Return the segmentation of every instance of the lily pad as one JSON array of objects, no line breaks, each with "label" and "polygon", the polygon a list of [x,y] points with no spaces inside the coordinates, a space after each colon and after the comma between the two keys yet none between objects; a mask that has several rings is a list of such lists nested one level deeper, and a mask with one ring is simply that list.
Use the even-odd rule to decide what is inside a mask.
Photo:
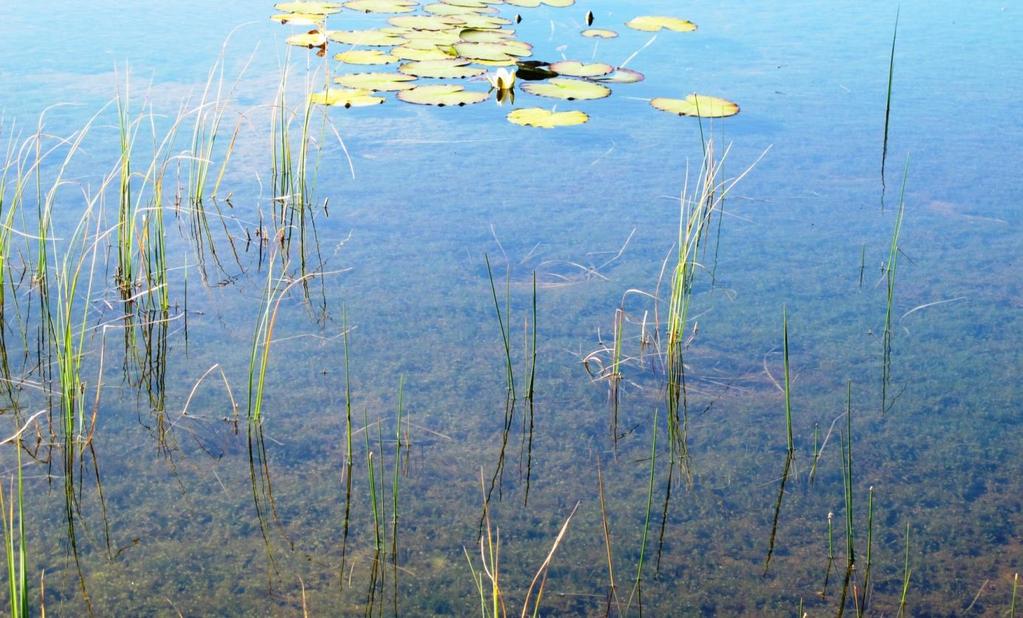
[{"label": "lily pad", "polygon": [[400,73],[367,72],[342,75],[335,78],[336,82],[346,87],[371,91],[398,91],[410,89],[414,87],[412,83],[416,78],[412,76]]},{"label": "lily pad", "polygon": [[611,74],[599,78],[599,81],[610,83],[635,83],[643,81],[645,77],[641,72],[631,69],[619,67]]},{"label": "lily pad", "polygon": [[392,48],[390,53],[396,57],[403,60],[417,61],[422,60],[437,60],[450,58],[456,55],[454,52],[448,53],[444,50],[435,46],[430,46],[426,48],[418,48],[411,45],[408,44]]},{"label": "lily pad", "polygon": [[505,4],[525,8],[536,8],[541,4],[541,0],[505,0]]},{"label": "lily pad", "polygon": [[564,126],[572,126],[585,123],[590,119],[588,115],[580,111],[556,112],[541,108],[524,108],[514,110],[507,115],[507,119],[514,124],[542,128],[552,128]]},{"label": "lily pad", "polygon": [[462,106],[481,102],[490,97],[489,93],[477,91],[466,91],[463,86],[448,84],[421,86],[407,90],[398,93],[397,97],[404,102],[423,105],[448,106]]},{"label": "lily pad", "polygon": [[426,43],[434,45],[452,45],[461,41],[458,30],[409,30],[400,36],[407,41],[419,43]]},{"label": "lily pad", "polygon": [[725,99],[706,95],[701,95],[693,93],[684,99],[656,98],[651,101],[651,105],[655,108],[663,111],[684,116],[695,116],[709,118],[716,118],[733,116],[739,112],[739,106],[735,103]]},{"label": "lily pad", "polygon": [[339,3],[319,2],[288,2],[284,3],[277,3],[273,7],[279,10],[294,13],[327,15],[339,12],[343,6]]},{"label": "lily pad", "polygon": [[486,43],[500,43],[515,37],[515,30],[495,29],[477,29],[467,28],[460,31],[460,39],[465,42]]},{"label": "lily pad", "polygon": [[567,60],[554,63],[550,65],[550,69],[558,74],[579,77],[599,77],[610,73],[615,69],[611,65],[600,63],[583,63],[576,61]]},{"label": "lily pad", "polygon": [[481,68],[469,66],[470,62],[463,58],[450,58],[452,59],[416,61],[403,64],[398,69],[401,73],[417,77],[463,79],[484,74],[485,70]]},{"label": "lily pad", "polygon": [[335,60],[348,64],[359,65],[381,65],[393,63],[399,59],[397,57],[378,50],[351,50],[339,53],[334,56]]},{"label": "lily pad", "polygon": [[282,24],[295,25],[308,25],[319,26],[325,21],[325,15],[315,14],[289,13],[276,14],[271,16],[271,20],[276,21]]},{"label": "lily pad", "polygon": [[415,0],[350,0],[343,5],[347,8],[368,13],[406,13],[414,11],[418,4]]},{"label": "lily pad", "polygon": [[473,14],[464,14],[466,15],[454,16],[460,18],[462,27],[478,29],[498,29],[505,25],[513,23],[509,20],[504,18],[494,16]]},{"label": "lily pad", "polygon": [[346,108],[371,106],[384,103],[385,99],[381,97],[372,95],[370,91],[361,89],[329,89],[325,92],[310,94],[310,102],[317,105],[334,106],[341,106]]},{"label": "lily pad", "polygon": [[326,36],[322,33],[316,30],[312,30],[307,33],[292,35],[286,39],[286,44],[302,47],[312,48],[325,46],[327,42]]},{"label": "lily pad", "polygon": [[502,41],[504,42],[486,43],[455,43],[454,48],[460,56],[476,60],[503,61],[514,60],[515,57],[529,56],[532,52],[532,48],[528,44],[517,41]]},{"label": "lily pad", "polygon": [[589,28],[581,32],[581,35],[588,38],[596,38],[609,39],[618,37],[618,33],[613,30],[597,28]]},{"label": "lily pad", "polygon": [[531,94],[567,100],[590,100],[608,97],[611,93],[610,89],[602,85],[579,79],[555,78],[545,82],[534,82],[522,84],[522,89]]},{"label": "lily pad", "polygon": [[392,46],[404,44],[405,40],[395,35],[379,30],[355,30],[353,31],[328,31],[328,37],[334,41],[350,45],[375,46]]},{"label": "lily pad", "polygon": [[494,14],[498,10],[488,7],[470,7],[458,6],[441,2],[426,5],[423,7],[426,12],[434,15],[451,16],[458,16],[468,14]]},{"label": "lily pad", "polygon": [[392,17],[387,21],[394,26],[419,30],[446,30],[450,29],[454,26],[460,25],[460,21],[452,16],[430,15],[413,15],[409,16],[404,16]]},{"label": "lily pad", "polygon": [[680,32],[688,32],[697,30],[697,25],[690,21],[674,17],[660,16],[639,16],[626,23],[626,26],[636,30],[652,32],[659,31],[665,29]]}]

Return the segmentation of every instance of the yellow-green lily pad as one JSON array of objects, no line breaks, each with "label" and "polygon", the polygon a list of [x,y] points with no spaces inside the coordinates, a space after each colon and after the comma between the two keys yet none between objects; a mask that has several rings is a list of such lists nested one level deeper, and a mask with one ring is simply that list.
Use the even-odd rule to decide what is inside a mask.
[{"label": "yellow-green lily pad", "polygon": [[451,58],[451,59],[416,61],[403,64],[398,68],[399,72],[417,77],[449,79],[463,79],[482,75],[486,72],[483,68],[469,66],[469,60],[462,58]]},{"label": "yellow-green lily pad", "polygon": [[542,128],[550,128],[579,125],[588,122],[589,116],[581,111],[556,112],[541,108],[524,108],[514,110],[507,115],[507,119],[514,124]]},{"label": "yellow-green lily pad", "polygon": [[599,79],[599,81],[610,83],[636,83],[644,80],[645,76],[640,72],[632,69],[624,68],[617,68],[614,72]]},{"label": "yellow-green lily pad", "polygon": [[555,8],[563,8],[571,6],[575,3],[575,0],[542,0],[543,4]]},{"label": "yellow-green lily pad", "polygon": [[410,89],[414,87],[412,83],[416,77],[400,73],[366,72],[342,75],[335,78],[336,82],[349,88],[373,91],[398,91]]},{"label": "yellow-green lily pad", "polygon": [[615,68],[605,63],[582,63],[577,61],[567,60],[551,64],[549,69],[561,75],[565,75],[577,77],[599,77],[611,73]]},{"label": "yellow-green lily pad", "polygon": [[350,45],[375,46],[392,46],[404,44],[405,40],[396,35],[377,30],[354,30],[352,31],[328,31],[328,37],[334,41]]},{"label": "yellow-green lily pad", "polygon": [[328,89],[327,91],[319,93],[314,93],[310,95],[310,102],[314,104],[329,106],[341,106],[346,108],[371,106],[384,103],[385,99],[381,97],[372,95],[370,91],[361,89],[351,89],[343,88],[341,89]]},{"label": "yellow-green lily pad", "polygon": [[418,48],[412,45],[407,44],[401,46],[395,47],[390,50],[391,55],[403,60],[417,61],[422,60],[436,60],[448,58],[455,56],[455,53],[448,53],[444,50],[435,46],[430,46],[426,48]]},{"label": "yellow-green lily pad", "polygon": [[605,86],[584,80],[563,78],[554,78],[545,82],[536,82],[526,83],[521,86],[523,90],[535,95],[568,100],[588,100],[605,98],[611,94],[611,90]]},{"label": "yellow-green lily pad", "polygon": [[665,29],[680,32],[688,32],[697,30],[697,25],[690,21],[674,17],[660,16],[639,16],[626,23],[626,26],[636,30],[653,32]]},{"label": "yellow-green lily pad", "polygon": [[541,4],[541,0],[505,0],[505,4],[525,8],[536,8]]},{"label": "yellow-green lily pad", "polygon": [[684,116],[693,116],[711,118],[729,117],[739,113],[739,106],[735,103],[722,98],[705,95],[701,95],[693,93],[684,99],[656,98],[651,101],[651,105],[659,110]]},{"label": "yellow-green lily pad", "polygon": [[293,25],[309,25],[318,26],[322,24],[325,19],[325,15],[315,14],[289,13],[276,14],[271,16],[271,20],[276,21],[282,24]]},{"label": "yellow-green lily pad", "polygon": [[415,0],[350,0],[343,5],[350,9],[367,13],[406,13],[414,11],[418,4]]},{"label": "yellow-green lily pad", "polygon": [[509,40],[515,36],[515,30],[495,29],[479,29],[467,28],[460,31],[460,39],[465,42],[484,43],[499,43]]},{"label": "yellow-green lily pad", "polygon": [[359,65],[383,65],[392,63],[398,60],[397,57],[379,50],[351,50],[339,53],[334,56],[335,60],[348,64]]},{"label": "yellow-green lily pad", "polygon": [[413,104],[442,106],[462,106],[481,102],[489,98],[489,93],[477,91],[466,91],[463,86],[450,84],[421,86],[399,92],[397,96],[399,100]]},{"label": "yellow-green lily pad", "polygon": [[423,8],[426,12],[434,15],[449,16],[460,16],[468,14],[493,14],[498,11],[490,7],[469,7],[459,6],[441,2],[425,5]]},{"label": "yellow-green lily pad", "polygon": [[454,16],[460,19],[460,25],[466,28],[481,29],[498,29],[505,25],[513,23],[509,20],[501,17],[487,15],[469,14]]},{"label": "yellow-green lily pad", "polygon": [[409,16],[399,16],[390,18],[388,22],[394,26],[419,30],[448,30],[455,26],[460,25],[460,20],[450,16],[432,15],[413,15]]},{"label": "yellow-green lily pad", "polygon": [[326,15],[336,13],[340,11],[342,7],[340,3],[320,2],[287,2],[274,4],[274,8],[283,11],[293,13]]},{"label": "yellow-green lily pad", "polygon": [[428,43],[434,45],[452,45],[460,41],[459,31],[455,30],[409,30],[400,36],[407,41],[421,43]]},{"label": "yellow-green lily pad", "polygon": [[286,38],[286,44],[302,47],[312,48],[325,46],[327,42],[327,38],[323,33],[316,30],[312,30],[307,33],[292,35]]},{"label": "yellow-green lily pad", "polygon": [[598,28],[589,28],[581,32],[581,35],[588,38],[596,38],[609,39],[618,37],[618,33],[614,30]]}]

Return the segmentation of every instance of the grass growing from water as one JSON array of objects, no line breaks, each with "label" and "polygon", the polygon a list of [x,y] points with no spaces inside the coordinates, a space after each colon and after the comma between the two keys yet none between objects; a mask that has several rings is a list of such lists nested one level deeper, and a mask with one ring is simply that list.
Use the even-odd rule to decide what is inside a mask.
[{"label": "grass growing from water", "polygon": [[768,550],[764,566],[764,575],[768,571],[774,551],[778,524],[787,481],[789,476],[795,453],[792,418],[790,368],[789,359],[789,345],[787,311],[783,308],[783,352],[784,374],[784,394],[787,450],[778,496],[775,505]]},{"label": "grass growing from water", "polygon": [[20,435],[15,441],[13,446],[17,453],[15,462],[16,468],[6,503],[4,499],[5,491],[0,486],[0,518],[3,522],[3,535],[7,569],[9,612],[10,618],[27,618],[31,615],[27,571],[27,558],[28,548],[25,530],[24,497],[22,467],[22,445]]},{"label": "grass growing from water", "polygon": [[903,580],[900,597],[897,618],[902,618],[906,612],[906,606],[912,573],[910,558],[910,525],[908,521],[906,525],[904,559]]},{"label": "grass growing from water", "polygon": [[899,238],[903,221],[905,206],[905,191],[909,164],[907,160],[901,191],[899,208],[892,235],[887,262],[885,268],[886,296],[886,307],[882,340],[883,352],[881,396],[881,412],[884,416],[890,408],[889,399],[889,391],[892,379],[892,353],[894,302],[896,274],[899,252]]},{"label": "grass growing from water", "polygon": [[881,170],[882,192],[882,210],[884,207],[885,168],[888,150],[889,130],[890,115],[892,98],[892,89],[894,73],[894,62],[899,16],[900,9],[897,9],[891,47],[888,73],[887,90],[885,110],[884,127],[882,151]]}]

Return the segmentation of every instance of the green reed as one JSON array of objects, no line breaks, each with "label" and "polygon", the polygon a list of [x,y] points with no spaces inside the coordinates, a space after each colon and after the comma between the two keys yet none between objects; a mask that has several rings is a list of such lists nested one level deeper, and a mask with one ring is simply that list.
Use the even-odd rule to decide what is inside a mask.
[{"label": "green reed", "polygon": [[[882,190],[884,186],[885,176],[885,166],[888,152],[889,130],[890,115],[892,98],[892,91],[894,72],[894,61],[900,8],[897,8],[890,53],[885,111],[881,167],[881,172]],[[882,210],[884,207],[883,192],[882,194]]]},{"label": "green reed", "polygon": [[1014,576],[1012,589],[1010,606],[1009,611],[1009,618],[1015,618],[1016,610],[1016,603],[1019,580],[1019,574],[1015,572]]},{"label": "green reed", "polygon": [[892,342],[894,335],[893,325],[896,273],[899,251],[899,238],[903,221],[905,206],[905,193],[909,164],[907,160],[900,196],[899,208],[895,223],[889,248],[889,253],[885,268],[886,292],[886,307],[882,340],[883,351],[881,396],[881,411],[882,415],[886,414],[890,407],[888,400],[892,377]]},{"label": "green reed", "polygon": [[910,525],[908,521],[906,526],[904,558],[903,581],[902,585],[897,618],[902,618],[906,613],[906,606],[912,572],[910,561]]},{"label": "green reed", "polygon": [[847,386],[846,431],[841,434],[842,460],[842,470],[844,494],[847,564],[838,611],[839,617],[844,614],[849,585],[855,564],[853,509],[853,460],[852,437],[852,413],[851,398],[852,386],[850,381]]},{"label": "green reed", "polygon": [[784,390],[786,437],[787,446],[785,462],[778,495],[775,504],[773,520],[769,540],[769,545],[764,567],[764,575],[768,571],[775,547],[778,524],[786,486],[795,454],[792,420],[791,390],[787,310],[783,307],[783,352],[784,374]]},{"label": "green reed", "polygon": [[345,436],[346,444],[343,474],[345,486],[345,503],[342,546],[341,551],[340,580],[343,588],[348,537],[349,537],[352,494],[353,446],[352,398],[350,368],[350,347],[347,311],[343,309],[342,316],[342,327],[344,350],[345,400]]},{"label": "green reed", "polygon": [[16,451],[16,470],[11,482],[9,497],[6,504],[4,498],[5,491],[0,486],[0,517],[3,523],[3,534],[7,568],[9,612],[10,618],[27,618],[32,615],[30,605],[27,572],[27,563],[28,545],[25,531],[24,498],[21,451],[22,444],[20,435],[15,439],[13,447]]},{"label": "green reed", "polygon": [[404,400],[404,390],[405,378],[403,374],[399,380],[397,409],[395,431],[396,443],[393,468],[392,491],[392,511],[391,523],[392,533],[391,552],[392,562],[397,565],[398,537],[399,489],[400,466],[402,442],[401,428]]},{"label": "green reed", "polygon": [[119,136],[118,187],[117,250],[118,260],[116,280],[123,298],[132,297],[135,281],[133,254],[135,243],[135,212],[132,196],[132,173],[131,162],[137,128],[137,124],[130,119],[130,85],[126,77],[123,95],[118,93],[116,100]]},{"label": "green reed", "polygon": [[834,551],[833,513],[829,511],[827,518],[827,535],[828,557],[824,582],[821,595],[823,599],[827,599],[827,592],[831,573],[834,563],[835,556]]},{"label": "green reed", "polygon": [[862,615],[866,613],[869,599],[869,592],[871,580],[872,560],[873,534],[874,502],[874,488],[871,486],[868,490],[866,556],[865,558],[866,564],[863,577],[861,598],[858,615]]},{"label": "green reed", "polygon": [[647,498],[644,523],[635,579],[626,607],[631,607],[632,598],[636,598],[640,609],[642,605],[642,582],[645,557],[649,535],[655,480],[656,464],[658,419],[658,410],[655,409],[652,422],[652,434],[650,452],[650,460]]}]

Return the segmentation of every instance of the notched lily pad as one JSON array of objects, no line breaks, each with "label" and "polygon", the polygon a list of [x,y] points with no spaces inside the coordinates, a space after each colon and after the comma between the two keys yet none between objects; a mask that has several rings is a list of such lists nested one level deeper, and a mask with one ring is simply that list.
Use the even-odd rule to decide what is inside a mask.
[{"label": "notched lily pad", "polygon": [[460,20],[454,17],[437,15],[413,15],[409,16],[404,16],[392,17],[387,21],[394,26],[419,30],[448,30],[455,26],[460,25]]},{"label": "notched lily pad", "polygon": [[572,126],[585,123],[590,119],[588,115],[580,111],[556,112],[541,108],[522,108],[513,111],[507,115],[507,119],[514,124],[542,128],[552,128],[564,126]]},{"label": "notched lily pad", "polygon": [[367,13],[406,13],[414,11],[418,4],[415,0],[351,0],[343,5],[350,9]]},{"label": "notched lily pad", "polygon": [[351,50],[339,53],[334,56],[335,60],[348,64],[359,65],[383,65],[392,63],[398,60],[397,57],[379,50]]},{"label": "notched lily pad", "polygon": [[554,63],[550,65],[550,70],[562,75],[578,77],[599,77],[611,73],[615,68],[605,63],[582,63],[577,61],[567,60]]},{"label": "notched lily pad", "polygon": [[321,26],[326,17],[325,15],[315,14],[291,13],[273,14],[270,19],[286,25]]},{"label": "notched lily pad", "polygon": [[483,68],[469,66],[469,60],[461,58],[451,58],[451,59],[416,61],[403,64],[398,68],[399,72],[417,77],[451,79],[463,79],[482,75],[486,72]]},{"label": "notched lily pad", "polygon": [[457,55],[453,50],[449,53],[443,49],[436,46],[429,46],[425,48],[420,48],[407,44],[390,49],[390,53],[400,59],[413,61],[430,60],[439,60],[453,57]]},{"label": "notched lily pad", "polygon": [[340,106],[345,108],[370,106],[384,103],[385,99],[378,96],[373,96],[370,91],[361,89],[351,89],[343,88],[341,89],[328,89],[327,91],[319,93],[314,93],[310,95],[310,102],[317,105],[334,106]]},{"label": "notched lily pad", "polygon": [[680,32],[688,32],[697,30],[697,25],[690,21],[678,18],[665,16],[639,16],[626,23],[626,26],[636,30],[652,32],[659,31],[665,29]]},{"label": "notched lily pad", "polygon": [[597,28],[589,28],[581,32],[581,35],[588,38],[596,38],[609,39],[618,37],[618,33],[613,30]]},{"label": "notched lily pad", "polygon": [[396,35],[378,30],[354,30],[352,31],[328,31],[328,37],[334,41],[350,45],[375,46],[392,46],[404,44],[405,40]]},{"label": "notched lily pad", "polygon": [[611,94],[611,90],[602,85],[579,79],[555,78],[545,82],[534,82],[523,84],[522,89],[531,94],[566,100],[588,100],[605,98]]},{"label": "notched lily pad", "polygon": [[610,83],[620,83],[624,84],[631,83],[635,83],[643,81],[645,77],[641,72],[631,69],[619,67],[610,74],[600,78],[599,81]]},{"label": "notched lily pad", "polygon": [[368,72],[342,75],[335,78],[336,82],[349,88],[373,91],[398,91],[410,89],[414,87],[412,83],[416,77],[400,73]]},{"label": "notched lily pad", "polygon": [[340,3],[318,2],[288,2],[284,3],[278,3],[273,6],[278,10],[292,13],[313,14],[326,15],[336,13],[340,11],[342,7]]},{"label": "notched lily pad", "polygon": [[722,98],[705,95],[700,95],[693,93],[684,99],[656,98],[651,101],[651,105],[659,110],[684,116],[692,116],[710,118],[716,118],[734,116],[739,112],[739,106],[735,103]]},{"label": "notched lily pad", "polygon": [[327,42],[327,38],[323,33],[316,30],[312,30],[306,33],[289,36],[286,40],[287,44],[301,47],[314,48],[318,47],[322,48],[326,46]]},{"label": "notched lily pad", "polygon": [[466,91],[463,86],[450,84],[421,86],[399,92],[397,96],[399,100],[409,103],[424,105],[445,106],[461,106],[483,102],[490,96],[488,92],[472,91]]}]

